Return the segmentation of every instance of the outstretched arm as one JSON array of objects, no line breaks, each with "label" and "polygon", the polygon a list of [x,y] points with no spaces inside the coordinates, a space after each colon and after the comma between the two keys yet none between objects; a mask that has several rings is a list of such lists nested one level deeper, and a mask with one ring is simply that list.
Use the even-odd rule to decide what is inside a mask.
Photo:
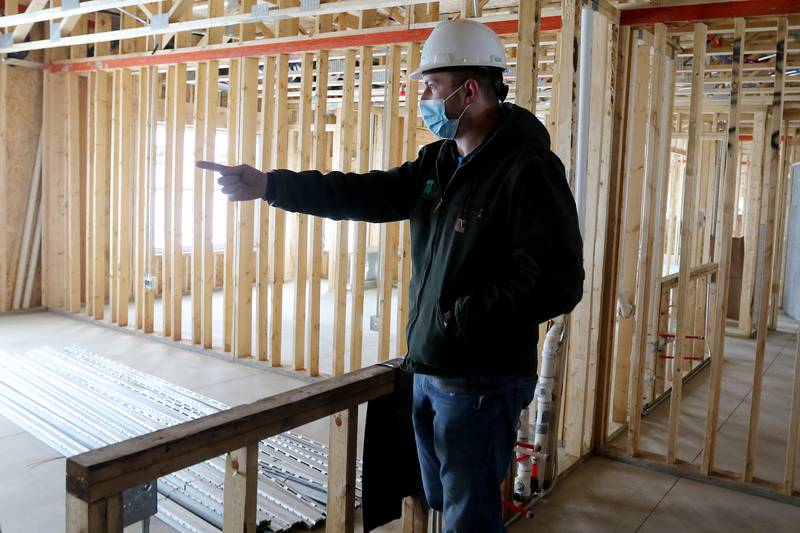
[{"label": "outstretched arm", "polygon": [[305,171],[275,170],[264,173],[248,165],[229,166],[207,161],[198,161],[198,168],[219,172],[221,176],[218,181],[229,200],[238,201],[264,199],[271,205],[288,211],[308,214],[336,220],[346,219],[373,222],[389,222],[408,218],[418,161],[408,162],[399,167],[384,171],[371,171],[365,174],[336,172],[324,174],[318,171]]}]

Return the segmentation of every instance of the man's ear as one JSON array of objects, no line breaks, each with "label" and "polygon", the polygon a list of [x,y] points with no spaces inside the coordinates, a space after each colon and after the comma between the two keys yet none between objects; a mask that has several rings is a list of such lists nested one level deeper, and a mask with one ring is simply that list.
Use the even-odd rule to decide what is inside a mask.
[{"label": "man's ear", "polygon": [[473,103],[477,101],[480,97],[480,88],[478,83],[476,79],[469,78],[465,83],[464,91],[464,95],[465,101],[468,105]]}]

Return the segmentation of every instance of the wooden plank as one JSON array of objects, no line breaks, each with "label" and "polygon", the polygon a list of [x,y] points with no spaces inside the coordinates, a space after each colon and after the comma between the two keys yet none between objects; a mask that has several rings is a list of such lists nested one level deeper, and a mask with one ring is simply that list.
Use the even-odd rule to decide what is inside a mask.
[{"label": "wooden plank", "polygon": [[[336,263],[334,283],[335,290],[334,299],[333,365],[332,372],[335,376],[343,374],[345,370],[345,361],[347,305],[347,288],[349,249],[349,221],[344,220],[336,222]],[[355,99],[355,84],[356,50],[350,49],[345,52],[345,68],[343,80],[343,102],[346,102],[340,110],[341,116],[341,123],[339,149],[339,163],[342,172],[351,172],[354,154],[355,134],[355,107],[351,104]],[[352,324],[353,328],[361,325]]]},{"label": "wooden plank", "polygon": [[355,503],[358,406],[331,415],[329,444],[328,495],[326,510],[326,531],[338,533],[353,533],[355,526]]},{"label": "wooden plank", "polygon": [[[147,180],[146,184],[147,196],[145,210],[149,218],[155,212],[154,202],[155,192],[156,158],[156,131],[157,127],[156,108],[156,95],[158,84],[158,74],[156,68],[148,68],[148,76],[149,80],[147,96],[148,115],[147,120]],[[153,286],[145,291],[144,332],[151,334],[154,330],[154,316],[155,298],[157,281],[153,274],[149,275]],[[145,253],[146,272],[151,274],[155,268],[154,229],[148,231]]]},{"label": "wooden plank", "polygon": [[554,151],[564,164],[567,177],[571,185],[574,181],[575,151],[577,120],[577,109],[578,63],[581,10],[582,0],[564,0],[562,7],[562,27],[559,36],[558,55],[557,64],[573,68],[559,68],[557,121]]},{"label": "wooden plank", "polygon": [[119,265],[118,261],[119,245],[119,206],[121,199],[119,186],[120,156],[121,146],[120,141],[122,100],[121,95],[121,70],[115,70],[112,74],[112,106],[111,157],[109,184],[110,197],[109,212],[109,260],[108,285],[109,304],[112,323],[118,324],[117,281]]},{"label": "wooden plank", "polygon": [[175,116],[175,80],[176,73],[175,66],[170,66],[167,70],[164,90],[165,94],[165,131],[163,201],[164,218],[163,241],[161,260],[161,286],[163,335],[170,338],[172,334],[172,278],[172,216],[173,210],[171,205],[172,195],[174,166],[173,162],[174,152]]},{"label": "wooden plank", "polygon": [[[234,293],[235,289],[234,272],[235,240],[235,204],[229,200],[226,205],[226,220],[225,224],[226,234],[224,257],[223,292],[223,351],[232,351],[234,320]],[[239,74],[240,60],[232,60],[229,64],[229,78],[227,132],[227,158],[229,164],[234,164],[238,157],[238,111],[240,95],[239,85],[240,81]]]},{"label": "wooden plank", "polygon": [[428,523],[429,513],[427,507],[419,497],[408,496],[403,499],[402,518],[402,533],[427,533],[428,529]]},{"label": "wooden plank", "polygon": [[[203,308],[203,218],[204,214],[203,191],[203,184],[206,171],[195,167],[192,191],[193,221],[192,247],[191,258],[191,316],[192,344],[201,344],[202,340]],[[207,133],[206,120],[206,109],[208,102],[206,94],[208,88],[207,79],[208,63],[197,63],[195,71],[195,85],[193,110],[194,118],[193,122],[194,132],[194,161],[205,160],[205,141]],[[211,115],[211,122],[215,122],[216,115]],[[215,129],[211,133],[215,137]]]},{"label": "wooden plank", "polygon": [[[135,153],[128,149],[119,149],[119,175],[118,184],[119,188],[118,219],[117,225],[119,238],[117,277],[117,323],[121,326],[128,326],[129,305],[131,285],[131,257],[133,230],[132,223],[132,206]],[[121,109],[120,116],[120,147],[129,147],[134,146],[134,128],[135,122],[133,72],[129,69],[123,69],[121,73],[120,86]]]},{"label": "wooden plank", "polygon": [[[255,200],[236,202],[237,211],[236,232],[235,298],[234,331],[234,356],[238,358],[251,356],[252,350],[252,299],[254,275],[253,261]],[[241,98],[238,110],[238,164],[256,165],[256,135],[258,123],[258,104],[259,58],[243,58],[240,67],[240,86]]]},{"label": "wooden plank", "polygon": [[[257,252],[256,280],[257,290],[257,346],[258,360],[267,361],[269,338],[268,322],[269,252],[269,227],[271,210],[267,202],[259,202],[258,207],[259,229],[259,244]],[[275,124],[275,99],[276,57],[264,57],[264,74],[262,82],[262,142],[261,165],[264,169],[273,167],[273,145],[272,141]]]},{"label": "wooden plank", "polygon": [[520,0],[519,7],[519,16],[518,39],[516,63],[516,104],[535,113],[537,98],[538,68],[538,59],[541,19],[541,12],[542,2],[538,0]]},{"label": "wooden plank", "polygon": [[[697,200],[695,193],[699,167],[700,132],[702,128],[702,94],[706,51],[707,25],[698,22],[694,27],[691,107],[689,117],[689,132],[686,171],[683,192],[683,202],[681,232],[681,250],[677,299],[677,323],[675,344],[676,350],[674,361],[680,361],[678,358],[689,354],[690,343],[685,338],[689,329],[690,310],[686,304],[690,295],[689,271],[691,266],[691,251],[694,237],[694,224],[689,222],[695,220]],[[676,365],[673,371],[667,447],[667,463],[674,464],[676,459],[683,377],[684,373],[680,365]]]},{"label": "wooden plank", "polygon": [[756,111],[754,115],[753,134],[753,155],[748,171],[744,229],[744,260],[740,301],[738,330],[749,337],[752,333],[753,327],[753,319],[752,312],[755,287],[756,268],[761,212],[763,176],[763,160],[762,155],[766,146],[766,113],[762,111]]},{"label": "wooden plank", "polygon": [[647,114],[647,151],[644,172],[645,184],[642,188],[637,268],[638,280],[636,287],[636,316],[633,330],[632,361],[630,380],[630,417],[628,435],[628,452],[632,455],[637,454],[641,427],[641,417],[644,393],[644,375],[648,353],[648,340],[647,329],[649,318],[653,262],[661,260],[653,256],[651,247],[654,237],[654,228],[652,222],[656,215],[657,199],[657,188],[663,190],[660,180],[666,182],[666,176],[659,175],[658,168],[661,144],[662,122],[670,117],[662,115],[666,52],[667,42],[667,27],[662,24],[656,24],[651,69],[651,84]]},{"label": "wooden plank", "polygon": [[[609,108],[611,113],[609,162],[608,177],[608,192],[609,198],[606,210],[605,251],[602,267],[604,279],[600,307],[600,322],[598,326],[598,350],[600,354],[598,373],[601,385],[595,400],[597,407],[601,411],[596,418],[594,444],[600,448],[607,439],[608,427],[614,392],[611,382],[614,368],[613,351],[615,327],[617,287],[621,221],[623,216],[623,187],[626,139],[628,113],[627,113],[630,72],[631,66],[631,33],[629,28],[619,28],[614,25],[612,41],[616,43],[614,60],[615,66],[611,73],[613,77],[608,87],[610,101]],[[543,342],[544,334],[540,332],[540,342]]]},{"label": "wooden plank", "polygon": [[785,460],[783,491],[785,495],[793,495],[794,491],[796,472],[796,465],[798,450],[798,436],[800,433],[800,326],[795,338],[796,350],[793,379],[792,398],[788,430],[787,439],[787,446]]},{"label": "wooden plank", "polygon": [[[320,342],[320,299],[322,272],[323,242],[323,220],[318,217],[311,217],[309,243],[310,247],[309,266],[310,279],[308,301],[308,316],[307,345],[308,349],[307,370],[310,376],[319,376]],[[317,56],[316,79],[317,79],[313,142],[314,146],[313,164],[315,169],[323,172],[328,168],[327,149],[327,134],[325,130],[327,117],[327,82],[321,82],[328,79],[329,55],[328,50],[320,50]],[[318,23],[321,28],[329,29],[333,19],[328,16],[319,18]]]},{"label": "wooden plank", "polygon": [[[378,360],[383,361],[388,360],[390,348],[391,322],[391,306],[394,272],[394,266],[396,262],[396,223],[381,225],[381,261],[382,267],[379,282],[379,321]],[[382,160],[383,168],[387,169],[397,165],[399,157],[397,152],[399,107],[397,95],[399,86],[401,50],[400,46],[392,45],[389,49],[386,59],[387,63],[386,84],[386,103],[384,107]]]},{"label": "wooden plank", "polygon": [[[270,313],[271,318],[270,327],[270,362],[273,367],[281,366],[282,312],[284,273],[285,237],[285,211],[278,209],[271,210],[270,239],[272,282],[272,295]],[[277,61],[276,107],[273,151],[276,168],[286,168],[288,161],[289,122],[288,109],[288,55],[280,54]]]},{"label": "wooden plank", "polygon": [[[789,139],[790,135],[789,122],[784,115],[783,133],[781,146],[780,159],[778,166],[778,178],[776,208],[776,224],[775,233],[776,237],[775,256],[773,261],[772,284],[770,295],[771,301],[776,303],[770,307],[768,329],[775,330],[778,326],[779,311],[782,307],[782,288],[784,280],[785,247],[787,235],[787,224],[789,215],[788,206],[790,199],[790,183],[789,170],[792,162],[789,158],[790,154]],[[791,136],[796,138],[796,132]]]},{"label": "wooden plank", "polygon": [[376,365],[339,377],[331,378],[174,426],[132,439],[70,457],[67,461],[67,492],[89,502],[93,502],[124,489],[251,444],[268,437],[388,394],[394,390],[395,373],[402,360],[395,359],[387,366]]},{"label": "wooden plank", "polygon": [[123,527],[122,496],[118,494],[96,502],[88,503],[77,498],[70,494],[66,494],[66,509],[65,530],[69,533],[122,533]]},{"label": "wooden plank", "polygon": [[718,287],[711,318],[715,325],[711,345],[712,358],[709,381],[703,455],[700,472],[709,476],[714,466],[722,373],[725,354],[725,333],[727,321],[727,308],[730,276],[735,194],[740,170],[738,163],[740,149],[739,140],[739,93],[741,85],[746,22],[743,18],[736,18],[734,31],[730,104],[728,116],[728,135],[725,166],[725,173],[722,185],[721,204],[721,220],[716,239],[714,256],[719,263]]},{"label": "wooden plank", "polygon": [[[408,353],[407,337],[406,333],[409,316],[409,290],[412,271],[411,264],[411,244],[410,221],[404,221],[399,224],[398,252],[399,258],[396,329],[396,355],[404,355]],[[419,82],[414,80],[408,80],[406,88],[406,112],[404,118],[403,150],[402,159],[406,161],[414,161],[417,157],[417,130]],[[409,43],[406,60],[408,71],[415,71],[419,66],[421,49],[419,43]]]},{"label": "wooden plank", "polygon": [[[295,276],[293,352],[294,356],[293,369],[299,371],[304,369],[305,363],[306,310],[308,274],[308,249],[309,217],[304,214],[298,214],[295,242],[295,263],[296,269]],[[301,65],[302,73],[301,84],[299,118],[299,130],[298,170],[307,170],[311,168],[311,161],[313,148],[312,141],[312,133],[313,111],[312,106],[314,69],[313,64],[314,54],[309,52],[302,56]],[[327,80],[318,79],[318,84],[327,83]]]},{"label": "wooden plank", "polygon": [[251,533],[256,533],[257,512],[257,496],[259,465],[258,461],[259,447],[257,443],[227,453],[223,497],[223,531]]},{"label": "wooden plank", "polygon": [[[784,98],[783,94],[786,62],[786,44],[788,33],[788,20],[783,17],[778,19],[775,78],[773,90],[772,115],[769,133],[771,151],[765,175],[768,180],[766,204],[766,225],[763,273],[759,290],[760,294],[753,382],[744,474],[744,481],[751,482],[753,478],[758,431],[764,363],[769,315],[773,255],[775,244],[775,231],[777,184],[781,170],[779,166],[781,137],[782,133]],[[777,306],[778,302],[772,304]]]},{"label": "wooden plank", "polygon": [[182,247],[183,176],[184,160],[184,140],[186,117],[186,92],[187,66],[183,64],[175,67],[173,82],[175,84],[174,91],[173,153],[172,162],[173,166],[171,190],[171,224],[170,267],[172,278],[170,285],[172,293],[165,297],[171,300],[169,308],[172,315],[171,322],[171,339],[176,340],[182,339],[182,306],[184,282],[184,261]]},{"label": "wooden plank", "polygon": [[149,69],[141,68],[138,72],[138,104],[135,123],[136,131],[135,145],[136,151],[134,182],[135,197],[134,210],[134,282],[135,328],[139,330],[143,329],[144,323],[145,287],[145,275],[148,274],[146,246],[147,240],[146,236],[149,228],[149,219],[146,201],[148,193],[147,182],[148,132],[147,123],[150,100],[148,96],[149,83]]},{"label": "wooden plank", "polygon": [[86,119],[87,135],[87,144],[86,149],[87,167],[85,185],[85,207],[86,211],[85,240],[86,253],[84,266],[85,278],[84,290],[85,312],[90,317],[94,315],[94,248],[93,241],[94,231],[93,227],[94,203],[94,164],[95,158],[94,154],[95,140],[95,111],[96,77],[92,72],[88,77],[87,96],[87,115]]},{"label": "wooden plank", "polygon": [[82,180],[81,171],[81,133],[80,78],[76,75],[67,75],[67,82],[67,166],[67,259],[68,263],[67,282],[67,310],[74,313],[80,312],[81,308],[81,184]]},{"label": "wooden plank", "polygon": [[[622,247],[619,265],[618,293],[630,303],[634,303],[636,284],[636,256],[639,244],[639,229],[641,221],[641,210],[642,186],[644,179],[645,149],[645,136],[635,134],[646,130],[648,117],[647,112],[648,97],[647,90],[650,77],[649,63],[650,47],[645,43],[638,41],[635,46],[633,65],[631,69],[633,78],[629,97],[628,143],[625,166],[626,184]],[[630,404],[629,393],[631,352],[633,328],[636,321],[634,315],[627,316],[618,317],[615,363],[616,369],[613,420],[617,422],[625,422]]]},{"label": "wooden plank", "polygon": [[93,170],[94,180],[93,203],[94,208],[92,225],[94,230],[93,240],[94,274],[93,315],[95,319],[102,320],[104,316],[104,310],[108,261],[108,182],[110,166],[110,118],[111,113],[110,86],[111,76],[106,72],[98,71],[95,75],[96,82],[95,86],[94,105],[95,114],[94,125],[94,166]]},{"label": "wooden plank", "polygon": [[[351,322],[350,367],[351,371],[362,367],[363,334],[364,289],[364,276],[366,261],[367,224],[363,222],[355,222],[355,255],[353,263]],[[372,112],[371,90],[373,77],[373,47],[362,47],[360,51],[359,88],[359,101],[357,135],[357,172],[362,173],[368,172],[370,168],[370,160]]]}]

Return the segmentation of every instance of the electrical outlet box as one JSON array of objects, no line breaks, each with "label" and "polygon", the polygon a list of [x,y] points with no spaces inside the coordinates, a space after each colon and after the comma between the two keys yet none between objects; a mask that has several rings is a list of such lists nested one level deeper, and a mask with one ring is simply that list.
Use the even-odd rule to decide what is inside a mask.
[{"label": "electrical outlet box", "polygon": [[370,330],[373,331],[378,332],[380,328],[380,317],[377,315],[374,315],[370,316]]}]

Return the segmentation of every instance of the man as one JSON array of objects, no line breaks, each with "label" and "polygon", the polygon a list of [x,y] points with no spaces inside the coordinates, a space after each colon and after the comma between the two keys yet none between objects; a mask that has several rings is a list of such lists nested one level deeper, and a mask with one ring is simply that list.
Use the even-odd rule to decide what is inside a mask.
[{"label": "man", "polygon": [[430,507],[442,511],[448,532],[503,532],[499,486],[509,467],[520,410],[532,401],[536,380],[538,323],[572,310],[580,298],[583,283],[582,246],[574,200],[566,182],[563,165],[549,149],[549,133],[531,112],[503,102],[509,90],[501,78],[506,66],[504,47],[491,29],[475,21],[455,20],[439,23],[423,47],[420,69],[410,75],[423,81],[420,111],[429,130],[444,139],[422,147],[416,160],[393,169],[362,174],[333,172],[274,170],[264,173],[245,165],[230,167],[201,161],[197,166],[221,172],[222,191],[232,200],[266,199],[271,206],[328,218],[386,222],[410,219],[412,252],[407,369],[414,373],[413,420],[425,494]]}]

